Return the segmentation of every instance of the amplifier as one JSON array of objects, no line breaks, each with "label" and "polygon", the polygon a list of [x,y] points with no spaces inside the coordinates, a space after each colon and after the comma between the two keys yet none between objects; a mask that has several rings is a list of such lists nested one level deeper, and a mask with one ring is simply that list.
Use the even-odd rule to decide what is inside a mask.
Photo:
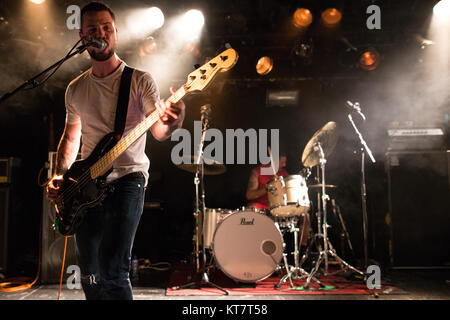
[{"label": "amplifier", "polygon": [[407,150],[444,150],[447,148],[446,137],[446,131],[444,127],[432,126],[403,126],[401,127],[394,127],[387,130],[389,141],[387,151]]},{"label": "amplifier", "polygon": [[13,175],[14,169],[15,167],[19,167],[21,164],[21,160],[18,158],[9,157],[11,158],[0,158],[0,183],[11,183],[13,179]]},{"label": "amplifier", "polygon": [[447,220],[450,212],[450,150],[447,151],[412,151],[390,152],[386,153],[386,168],[388,187],[388,196],[390,219],[390,259],[392,267],[450,267],[450,258],[448,246],[450,242],[450,225]]}]

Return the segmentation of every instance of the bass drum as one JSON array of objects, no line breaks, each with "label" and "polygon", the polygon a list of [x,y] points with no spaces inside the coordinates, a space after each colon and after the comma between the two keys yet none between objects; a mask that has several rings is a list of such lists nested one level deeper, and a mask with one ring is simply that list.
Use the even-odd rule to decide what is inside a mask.
[{"label": "bass drum", "polygon": [[212,245],[215,261],[218,267],[229,277],[237,281],[250,283],[265,279],[271,275],[279,264],[281,260],[283,252],[283,239],[281,233],[274,223],[272,219],[263,214],[252,211],[237,211],[227,217],[219,223],[214,234]]}]

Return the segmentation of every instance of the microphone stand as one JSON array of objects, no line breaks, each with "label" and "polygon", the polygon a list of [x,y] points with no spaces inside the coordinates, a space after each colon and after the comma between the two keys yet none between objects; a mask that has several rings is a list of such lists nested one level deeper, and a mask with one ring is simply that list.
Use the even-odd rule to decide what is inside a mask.
[{"label": "microphone stand", "polygon": [[[227,295],[229,295],[228,291],[211,282],[207,273],[206,262],[205,233],[206,222],[205,221],[206,206],[205,199],[204,176],[204,162],[202,158],[203,156],[203,149],[206,132],[208,125],[208,118],[207,114],[202,114],[202,121],[203,123],[202,134],[198,150],[198,156],[196,160],[196,172],[194,182],[196,189],[196,208],[195,212],[196,222],[196,271],[201,273],[201,278],[181,286],[176,286],[172,287],[172,290],[182,289],[196,284],[199,288],[202,284],[208,284],[222,291]],[[198,230],[199,221],[198,216],[200,213],[202,216],[202,268],[200,269],[199,259]],[[200,211],[199,200],[199,183],[201,187],[202,207]],[[199,178],[199,174],[201,174],[201,178]]]},{"label": "microphone stand", "polygon": [[[367,237],[368,221],[367,210],[366,193],[365,170],[365,153],[367,153],[374,164],[376,162],[373,156],[371,151],[367,145],[362,135],[356,126],[351,115],[352,114],[348,114],[349,121],[350,121],[360,141],[362,147],[360,148],[361,154],[361,192],[362,202],[363,224],[364,250],[364,265],[366,270],[368,266],[368,241]],[[365,117],[362,118],[365,119]]]},{"label": "microphone stand", "polygon": [[[4,101],[12,96],[16,93],[28,86],[32,86],[33,89],[42,84],[36,81],[36,80],[53,69],[58,68],[66,61],[78,54],[82,54],[87,48],[91,44],[85,44],[87,45],[82,45],[77,48],[75,52],[70,53],[73,49],[69,51],[69,52],[66,56],[49,67],[35,76],[26,81],[21,85],[12,91],[5,94],[0,98],[0,105]],[[80,39],[74,47],[81,41]]]}]

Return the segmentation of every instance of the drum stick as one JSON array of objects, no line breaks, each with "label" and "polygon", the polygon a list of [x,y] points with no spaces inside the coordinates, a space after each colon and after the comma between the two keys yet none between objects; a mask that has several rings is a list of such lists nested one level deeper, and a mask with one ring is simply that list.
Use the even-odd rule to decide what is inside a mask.
[{"label": "drum stick", "polygon": [[271,164],[272,169],[274,173],[274,176],[277,177],[277,174],[274,166],[274,162],[273,160],[270,146],[268,146],[268,150],[270,158]]}]

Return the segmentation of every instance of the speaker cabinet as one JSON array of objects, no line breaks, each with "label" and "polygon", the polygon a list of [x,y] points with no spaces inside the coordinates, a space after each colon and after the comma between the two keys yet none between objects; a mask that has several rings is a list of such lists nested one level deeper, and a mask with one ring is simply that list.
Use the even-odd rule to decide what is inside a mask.
[{"label": "speaker cabinet", "polygon": [[9,213],[9,200],[10,188],[7,186],[0,185],[0,272],[6,272],[7,268],[8,256],[8,227],[9,223],[8,219]]},{"label": "speaker cabinet", "polygon": [[386,165],[388,181],[388,190],[389,210],[391,219],[390,228],[390,258],[392,267],[450,267],[450,251],[448,247],[450,243],[450,225],[449,221],[450,207],[450,180],[449,176],[450,160],[450,151],[403,151],[401,152],[387,152],[386,157]]},{"label": "speaker cabinet", "polygon": [[[53,229],[53,225],[56,213],[53,205],[50,201],[46,199],[44,194],[43,205],[43,209],[41,241],[41,275],[40,279],[42,283],[59,283],[64,253],[65,238],[58,231]],[[67,268],[71,265],[77,265],[74,237],[68,237],[67,242],[67,246],[65,259],[64,272],[63,278],[66,279],[71,275],[67,273]]]},{"label": "speaker cabinet", "polygon": [[[59,283],[64,253],[65,237],[60,234],[57,229],[52,228],[55,221],[56,213],[53,203],[46,199],[46,195],[44,190],[43,201],[41,240],[41,272],[40,281],[43,283]],[[66,278],[72,274],[67,274],[67,268],[71,265],[77,265],[74,236],[67,239],[67,245],[63,275],[63,279],[68,279]],[[56,152],[49,152],[49,158],[48,175],[49,177],[53,174],[56,155]],[[81,157],[78,154],[78,159]]]}]

